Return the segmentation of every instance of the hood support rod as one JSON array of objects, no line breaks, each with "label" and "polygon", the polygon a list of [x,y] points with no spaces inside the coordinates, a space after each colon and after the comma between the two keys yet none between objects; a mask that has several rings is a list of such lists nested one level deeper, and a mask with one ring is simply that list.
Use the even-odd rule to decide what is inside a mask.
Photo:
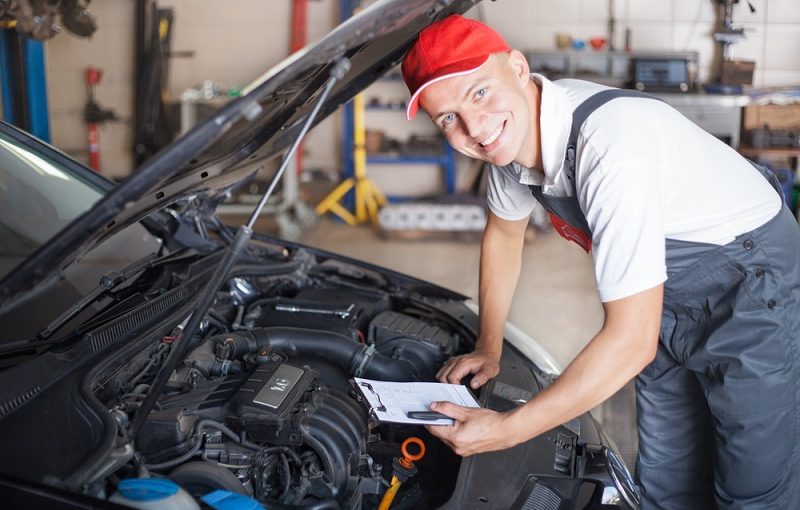
[{"label": "hood support rod", "polygon": [[285,155],[279,168],[252,214],[247,224],[240,227],[234,239],[228,247],[225,255],[206,286],[201,292],[201,297],[186,326],[173,343],[172,349],[155,379],[141,406],[137,411],[128,430],[128,440],[133,441],[140,430],[178,363],[186,356],[192,346],[192,339],[216,298],[216,294],[227,279],[233,265],[253,234],[253,226],[260,213],[289,163],[294,153],[310,127],[336,82],[342,78],[350,70],[350,61],[343,57],[334,64],[327,82],[294,142]]}]

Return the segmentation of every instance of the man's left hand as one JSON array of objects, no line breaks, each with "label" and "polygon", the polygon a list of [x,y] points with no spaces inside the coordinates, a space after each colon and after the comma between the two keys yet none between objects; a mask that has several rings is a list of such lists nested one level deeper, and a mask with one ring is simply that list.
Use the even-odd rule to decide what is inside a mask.
[{"label": "man's left hand", "polygon": [[506,449],[518,443],[514,439],[514,435],[507,425],[509,414],[496,412],[488,409],[463,407],[449,402],[436,402],[431,405],[432,410],[448,416],[455,420],[454,425],[444,426],[438,426],[430,425],[426,427],[429,432],[440,439],[452,449],[457,455],[466,456],[484,452]]}]

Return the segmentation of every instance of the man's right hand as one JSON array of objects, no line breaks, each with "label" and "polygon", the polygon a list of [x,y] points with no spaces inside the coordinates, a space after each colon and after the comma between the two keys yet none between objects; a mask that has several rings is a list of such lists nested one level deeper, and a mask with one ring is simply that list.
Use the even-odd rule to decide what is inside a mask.
[{"label": "man's right hand", "polygon": [[479,349],[469,354],[463,355],[449,359],[437,373],[437,379],[441,382],[453,384],[459,384],[463,378],[470,374],[474,374],[469,386],[473,389],[477,389],[499,373],[499,356]]}]

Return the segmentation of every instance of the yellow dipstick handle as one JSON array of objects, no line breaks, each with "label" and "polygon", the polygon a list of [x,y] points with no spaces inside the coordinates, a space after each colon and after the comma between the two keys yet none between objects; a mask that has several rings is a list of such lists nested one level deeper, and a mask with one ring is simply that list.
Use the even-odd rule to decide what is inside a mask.
[{"label": "yellow dipstick handle", "polygon": [[[412,436],[406,439],[401,446],[401,452],[403,457],[399,459],[395,459],[401,467],[410,470],[414,468],[413,462],[422,459],[425,453],[425,444],[421,439]],[[389,510],[392,503],[402,483],[399,477],[395,474],[393,474],[390,485],[386,492],[381,500],[378,510]],[[407,447],[413,443],[419,448],[419,452],[415,454],[410,454]],[[413,476],[412,472],[409,476]]]},{"label": "yellow dipstick handle", "polygon": [[390,487],[387,490],[382,499],[378,508],[378,510],[389,510],[394,498],[400,487],[402,482],[396,477],[398,476],[393,475]]}]

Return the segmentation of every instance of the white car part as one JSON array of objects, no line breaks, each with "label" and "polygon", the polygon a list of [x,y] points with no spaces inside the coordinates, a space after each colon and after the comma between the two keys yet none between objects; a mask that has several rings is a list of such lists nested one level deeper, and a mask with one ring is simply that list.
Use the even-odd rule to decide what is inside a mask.
[{"label": "white car part", "polygon": [[[527,358],[535,364],[542,370],[553,375],[558,375],[563,371],[558,363],[544,347],[514,324],[506,321],[504,332],[504,338]],[[477,303],[471,300],[465,302],[468,308],[476,314],[479,314],[479,307]]]}]

